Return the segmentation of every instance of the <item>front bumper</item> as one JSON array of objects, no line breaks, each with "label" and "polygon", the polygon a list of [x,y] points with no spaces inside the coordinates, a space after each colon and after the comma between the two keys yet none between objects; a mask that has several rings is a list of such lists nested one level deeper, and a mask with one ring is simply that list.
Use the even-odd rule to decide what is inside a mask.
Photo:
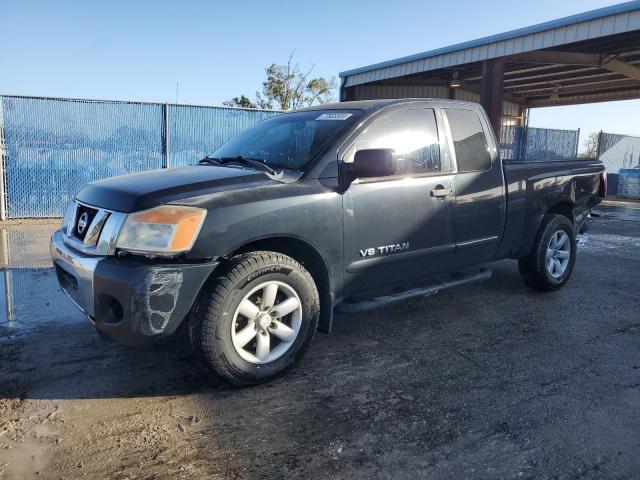
[{"label": "front bumper", "polygon": [[149,260],[139,257],[96,256],[83,253],[71,248],[64,242],[62,231],[57,231],[52,235],[50,247],[52,259],[61,288],[73,302],[100,331],[122,343],[133,345],[144,343],[156,338],[172,334],[187,315],[204,283],[219,263],[215,261],[200,263],[183,263]]}]

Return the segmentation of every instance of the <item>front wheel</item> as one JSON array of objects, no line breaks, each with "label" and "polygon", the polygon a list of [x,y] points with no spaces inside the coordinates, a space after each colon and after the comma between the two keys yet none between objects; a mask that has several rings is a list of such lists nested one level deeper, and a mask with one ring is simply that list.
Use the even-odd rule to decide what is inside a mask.
[{"label": "front wheel", "polygon": [[539,228],[533,248],[528,256],[519,260],[519,269],[527,285],[539,291],[553,291],[562,288],[570,278],[575,262],[577,249],[575,231],[572,223],[566,216],[550,214],[544,217]]},{"label": "front wheel", "polygon": [[193,348],[210,368],[233,385],[245,385],[266,382],[288,371],[300,361],[308,347],[316,330],[319,316],[319,295],[313,279],[303,266],[288,256],[273,252],[260,251],[241,255],[233,259],[223,274],[204,288],[190,318],[190,337]]}]

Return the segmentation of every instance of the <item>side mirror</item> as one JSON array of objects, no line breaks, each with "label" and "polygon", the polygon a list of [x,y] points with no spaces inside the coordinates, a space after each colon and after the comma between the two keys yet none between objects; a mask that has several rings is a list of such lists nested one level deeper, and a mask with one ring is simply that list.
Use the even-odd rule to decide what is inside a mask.
[{"label": "side mirror", "polygon": [[365,178],[390,176],[396,174],[396,164],[394,156],[394,149],[364,149],[356,151],[353,164],[353,174],[354,178]]}]

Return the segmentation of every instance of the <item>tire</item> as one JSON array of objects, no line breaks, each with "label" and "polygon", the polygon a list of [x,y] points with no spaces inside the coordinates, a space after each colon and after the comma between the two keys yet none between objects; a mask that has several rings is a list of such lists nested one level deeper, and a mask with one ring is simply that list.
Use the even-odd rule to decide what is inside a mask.
[{"label": "tire", "polygon": [[[546,292],[558,290],[568,282],[574,266],[576,257],[576,234],[572,223],[566,216],[551,214],[544,216],[538,231],[532,250],[528,256],[519,260],[519,270],[526,284],[536,290]],[[560,248],[554,248],[553,240],[562,240],[566,234],[566,240]],[[568,257],[564,257],[566,251],[565,245],[568,249]],[[552,261],[549,263],[548,251]]]},{"label": "tire", "polygon": [[[218,375],[230,383],[237,386],[257,384],[269,381],[287,372],[299,363],[309,347],[318,325],[320,307],[318,291],[311,275],[297,261],[283,254],[265,251],[257,251],[234,257],[222,273],[205,285],[189,318],[189,331],[192,347],[201,360]],[[297,300],[298,306],[292,311],[280,317],[279,306],[285,311],[295,306]],[[240,346],[247,338],[251,338],[244,347]],[[277,292],[270,296],[266,289]]]}]

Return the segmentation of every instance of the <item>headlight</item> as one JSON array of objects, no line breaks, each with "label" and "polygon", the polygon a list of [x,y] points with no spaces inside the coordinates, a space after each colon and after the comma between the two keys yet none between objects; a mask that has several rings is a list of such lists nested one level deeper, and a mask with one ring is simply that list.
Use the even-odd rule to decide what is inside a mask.
[{"label": "headlight", "polygon": [[196,239],[206,215],[206,210],[193,207],[166,205],[143,211],[134,213],[128,215],[116,242],[116,248],[135,253],[144,253],[164,255],[175,255],[190,250]]}]

